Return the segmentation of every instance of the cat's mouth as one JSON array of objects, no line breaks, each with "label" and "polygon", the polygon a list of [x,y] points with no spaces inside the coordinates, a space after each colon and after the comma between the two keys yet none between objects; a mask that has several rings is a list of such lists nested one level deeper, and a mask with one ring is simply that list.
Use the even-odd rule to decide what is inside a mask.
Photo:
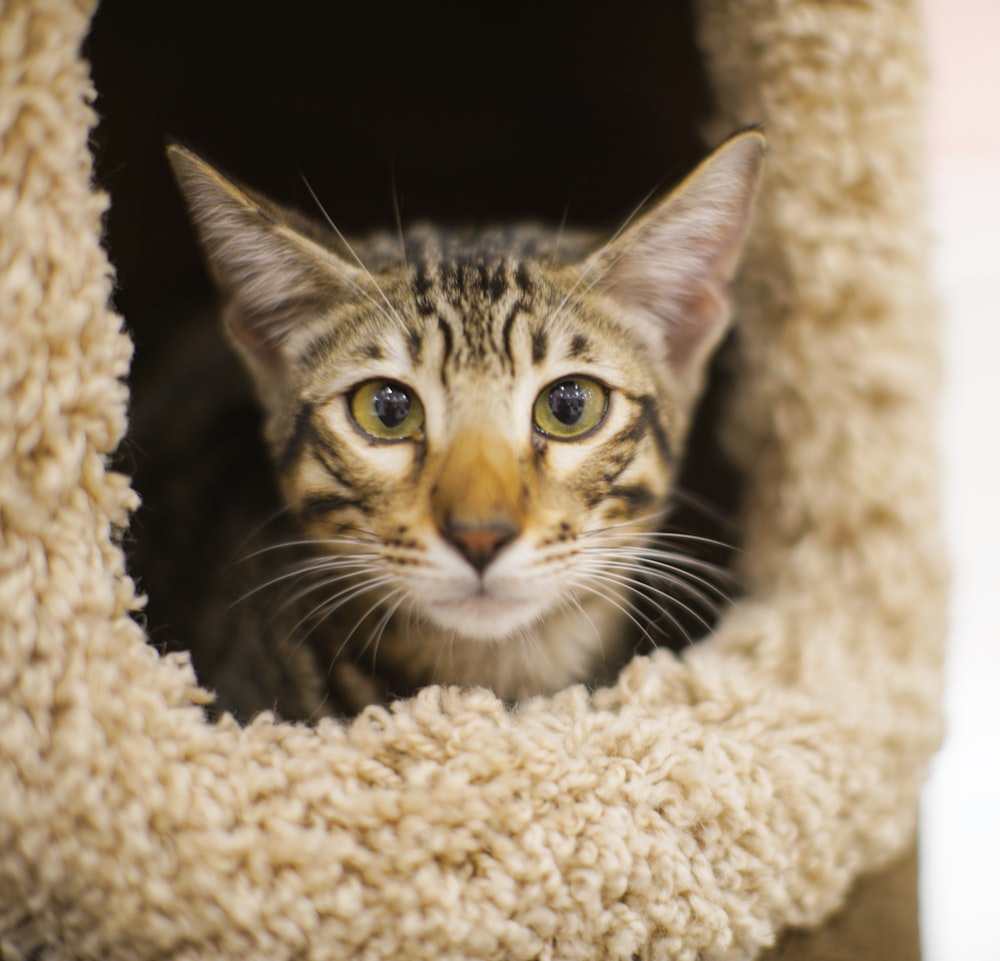
[{"label": "cat's mouth", "polygon": [[423,612],[427,618],[445,630],[452,631],[461,637],[476,641],[501,640],[523,631],[541,619],[550,610],[551,602],[538,598],[513,599],[492,594],[483,584],[477,591],[461,598],[438,602],[424,608]]},{"label": "cat's mouth", "polygon": [[517,558],[512,557],[509,564],[504,563],[491,565],[482,573],[452,568],[449,576],[429,590],[419,591],[414,599],[416,607],[423,618],[440,628],[459,637],[477,641],[500,640],[525,631],[544,617],[552,607],[552,592],[540,590],[538,580],[526,580],[517,573]]},{"label": "cat's mouth", "polygon": [[559,593],[552,581],[551,572],[540,569],[534,560],[532,547],[524,542],[509,545],[480,570],[454,552],[441,546],[430,551],[427,565],[408,572],[407,583],[408,607],[412,615],[452,637],[474,641],[499,641],[527,632],[551,612]]}]

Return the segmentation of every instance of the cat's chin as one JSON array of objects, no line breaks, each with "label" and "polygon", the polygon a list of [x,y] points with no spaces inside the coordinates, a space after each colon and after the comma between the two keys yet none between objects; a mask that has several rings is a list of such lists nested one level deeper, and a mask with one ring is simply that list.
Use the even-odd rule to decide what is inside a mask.
[{"label": "cat's chin", "polygon": [[484,594],[477,594],[463,599],[438,603],[421,611],[425,618],[438,628],[473,642],[495,642],[519,635],[540,621],[551,608],[551,604],[540,601],[525,601],[513,602],[508,599],[503,600]]}]

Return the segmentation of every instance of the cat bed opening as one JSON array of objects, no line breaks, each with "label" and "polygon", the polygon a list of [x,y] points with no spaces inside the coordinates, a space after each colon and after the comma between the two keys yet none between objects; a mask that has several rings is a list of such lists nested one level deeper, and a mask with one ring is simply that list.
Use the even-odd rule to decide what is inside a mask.
[{"label": "cat bed opening", "polygon": [[[918,789],[937,740],[944,585],[931,434],[936,355],[922,216],[920,125],[921,37],[916,3],[873,8],[696,3],[671,48],[702,51],[686,63],[671,149],[643,106],[635,123],[653,139],[656,172],[622,163],[591,196],[590,218],[616,216],[674,160],[685,170],[710,115],[709,140],[752,120],[765,124],[771,145],[768,176],[740,283],[735,388],[720,429],[744,479],[740,573],[748,589],[710,638],[679,655],[664,650],[631,663],[615,684],[590,694],[578,687],[509,712],[488,692],[431,688],[389,709],[371,710],[350,725],[324,721],[311,728],[259,716],[242,728],[227,717],[212,724],[186,655],[159,655],[130,614],[137,605],[118,542],[136,498],[106,462],[124,433],[130,343],[107,306],[112,286],[100,240],[105,198],[90,187],[88,67],[78,54],[91,11],[38,1],[12,5],[0,15],[4,123],[1,188],[9,226],[0,237],[7,318],[1,351],[11,438],[0,451],[0,514],[3,518],[0,929],[6,948],[56,957],[752,957],[788,926],[815,925],[839,905],[857,876],[884,866],[912,840]],[[139,236],[144,224],[114,225],[159,207],[149,232],[182,235],[181,212],[161,162],[144,153],[136,181],[162,200],[135,205],[110,171],[111,227],[126,320],[146,314],[191,251],[167,241],[145,260],[118,237]],[[542,177],[487,194],[469,185],[456,198],[491,196],[496,207],[454,213],[560,215],[567,198]],[[251,181],[257,145],[251,122],[226,124],[250,142],[211,137],[211,111],[180,131]],[[428,162],[428,214],[442,215],[456,173]],[[336,122],[326,115],[317,124],[333,132],[314,148],[365,168],[369,154],[336,143]],[[102,96],[128,98],[138,88],[101,72],[97,30],[89,41]],[[376,171],[343,218],[356,228],[386,175]],[[199,31],[190,11],[173,7],[162,33]],[[137,329],[137,367],[167,341]],[[661,90],[666,77],[647,63],[639,90]],[[335,171],[315,189],[336,198],[343,178]],[[132,14],[105,7],[127,38]],[[287,151],[279,132],[264,138],[273,158]],[[593,78],[616,73],[594,57]],[[311,181],[323,164],[301,156]],[[253,90],[230,110],[251,110]],[[667,36],[668,19],[647,26]],[[120,115],[142,117],[141,102]]]},{"label": "cat bed opening", "polygon": [[[276,657],[259,625],[271,616],[281,619],[295,580],[256,590],[288,566],[289,551],[274,551],[282,525],[253,390],[212,309],[205,268],[163,151],[165,130],[266,195],[323,219],[318,202],[353,240],[372,228],[393,231],[429,218],[440,224],[540,222],[601,229],[609,238],[649,192],[673,184],[701,157],[711,96],[685,4],[618,13],[610,23],[526,5],[508,8],[503,22],[482,30],[445,8],[310,12],[292,10],[278,25],[266,10],[238,17],[186,15],[164,5],[111,4],[100,7],[84,52],[93,65],[101,122],[94,135],[98,181],[112,192],[107,243],[117,270],[116,302],[138,347],[131,373],[130,431],[119,460],[143,500],[126,547],[130,572],[148,599],[143,622],[160,650],[190,650],[198,679],[217,693],[217,706],[243,718],[270,707],[286,718],[311,718],[330,709],[329,690],[307,645],[284,644]],[[680,492],[671,520],[700,561],[725,562],[737,537],[738,480],[712,426],[694,430]],[[735,592],[735,578],[710,574],[710,582],[669,610],[642,612],[636,643],[683,646],[710,626],[721,600]],[[703,421],[715,421],[720,389],[705,399]],[[610,63],[624,63],[623,49],[632,51],[626,71],[609,85]],[[611,677],[621,660],[606,653],[604,676]],[[266,68],[251,51],[275,50]],[[397,677],[395,691],[407,691],[406,677]],[[693,551],[691,534],[706,538]],[[509,61],[516,43],[518,67]]]}]

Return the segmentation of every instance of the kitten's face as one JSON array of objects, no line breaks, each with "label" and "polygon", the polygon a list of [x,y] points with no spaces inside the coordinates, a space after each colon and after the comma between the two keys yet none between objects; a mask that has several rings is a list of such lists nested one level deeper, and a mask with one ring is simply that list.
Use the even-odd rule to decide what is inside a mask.
[{"label": "kitten's face", "polygon": [[[578,634],[589,633],[601,649],[615,643],[627,618],[628,563],[614,560],[660,521],[708,358],[728,325],[728,288],[746,232],[764,148],[761,135],[747,132],[728,141],[666,199],[597,250],[584,239],[525,226],[470,235],[424,228],[408,233],[402,251],[378,235],[354,246],[237,187],[189,152],[172,147],[171,156],[223,296],[228,333],[254,377],[267,417],[267,433],[287,502],[321,553],[325,611],[352,603],[354,628],[374,618],[376,635],[392,624],[401,660],[419,662],[429,629],[439,647],[461,639],[493,660],[480,666],[472,654],[451,674],[427,667],[424,677],[488,684],[508,696],[553,689],[588,673]],[[522,645],[516,667],[483,640]],[[534,681],[539,649],[553,666],[546,681]]]},{"label": "kitten's face", "polygon": [[[588,548],[588,534],[615,526],[619,534],[651,526],[665,505],[673,467],[671,451],[683,437],[684,411],[650,346],[595,296],[572,302],[581,271],[499,259],[401,269],[358,280],[369,296],[300,341],[290,364],[291,393],[273,429],[286,497],[314,537],[331,539],[331,549],[364,553],[373,578],[382,577],[404,610],[467,638],[502,638],[526,628],[584,589],[600,562]],[[354,532],[358,544],[340,544]],[[323,342],[332,328],[336,341]]]}]

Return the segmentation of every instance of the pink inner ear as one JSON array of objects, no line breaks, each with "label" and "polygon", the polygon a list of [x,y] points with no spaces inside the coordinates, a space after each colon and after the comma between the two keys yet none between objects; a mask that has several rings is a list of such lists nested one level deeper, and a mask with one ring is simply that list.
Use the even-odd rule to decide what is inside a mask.
[{"label": "pink inner ear", "polygon": [[693,389],[701,378],[703,367],[726,327],[730,315],[728,290],[748,228],[763,157],[764,142],[760,134],[747,132],[735,136],[704,161],[671,195],[623,233],[597,256],[611,263],[602,284],[608,293],[633,314],[644,335],[661,338],[667,347],[670,366],[677,377]]},{"label": "pink inner ear", "polygon": [[667,334],[669,364],[676,375],[683,377],[697,375],[725,331],[729,316],[729,303],[719,289],[709,285],[701,284],[695,289],[686,301],[678,317],[669,322]]},{"label": "pink inner ear", "polygon": [[225,327],[230,338],[256,363],[272,373],[277,373],[284,367],[284,359],[281,349],[281,340],[269,335],[270,331],[265,322],[255,323],[253,319],[248,319],[238,307],[230,306],[226,312]]},{"label": "pink inner ear", "polygon": [[641,243],[625,253],[609,273],[605,286],[614,299],[643,318],[647,336],[662,338],[666,345],[670,369],[681,379],[697,379],[703,365],[725,330],[729,317],[726,275],[720,258],[712,259],[713,251],[705,241],[696,239],[685,243],[688,239],[659,236],[659,244]]}]

